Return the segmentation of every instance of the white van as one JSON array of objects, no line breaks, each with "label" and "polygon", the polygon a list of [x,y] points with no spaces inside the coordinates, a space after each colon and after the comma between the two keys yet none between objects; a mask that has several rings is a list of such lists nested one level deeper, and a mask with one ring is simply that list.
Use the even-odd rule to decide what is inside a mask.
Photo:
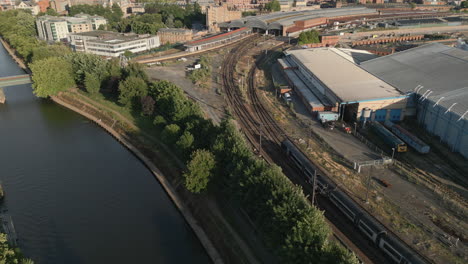
[{"label": "white van", "polygon": [[291,95],[290,94],[286,92],[286,93],[283,94],[283,97],[286,102],[291,102],[292,100]]}]

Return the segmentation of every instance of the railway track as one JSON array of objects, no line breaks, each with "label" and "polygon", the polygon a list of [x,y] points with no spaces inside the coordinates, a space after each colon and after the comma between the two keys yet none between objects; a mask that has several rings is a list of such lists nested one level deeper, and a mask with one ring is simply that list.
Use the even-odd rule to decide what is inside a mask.
[{"label": "railway track", "polygon": [[[222,67],[223,77],[223,84],[227,97],[229,105],[249,142],[259,150],[260,155],[270,163],[274,163],[282,167],[284,173],[296,184],[300,184],[303,188],[306,194],[312,194],[312,188],[310,183],[306,182],[299,171],[288,163],[280,147],[281,142],[288,137],[282,128],[281,128],[263,105],[257,93],[255,78],[258,63],[266,57],[261,56],[248,72],[248,84],[247,95],[251,105],[245,102],[234,78],[234,73],[236,69],[236,65],[239,60],[259,37],[254,37],[243,41],[229,53]],[[342,243],[352,241],[352,245],[346,244],[346,246],[357,254],[364,263],[392,263],[382,252],[365,237],[361,233],[357,232],[355,226],[348,222],[340,211],[327,199],[321,196],[317,196],[317,205],[321,210],[325,210],[325,215],[332,227],[332,230],[340,230],[334,233],[337,239]],[[317,169],[319,174],[324,175],[331,179],[327,172],[317,164],[314,163]],[[413,249],[413,251],[429,262],[426,258]],[[412,249],[413,248],[400,239],[399,240]],[[391,230],[387,228],[389,232],[396,236]]]},{"label": "railway track", "polygon": [[[260,134],[264,138],[261,149],[259,149],[260,154],[269,162],[279,164],[295,184],[299,184],[305,186],[304,191],[310,194],[312,191],[309,184],[300,176],[300,172],[288,165],[285,161],[279,145],[286,136],[284,132],[266,110],[258,97],[255,87],[254,77],[257,68],[255,65],[249,72],[249,84],[248,95],[252,104],[250,105],[244,101],[240,92],[234,79],[235,66],[240,57],[253,45],[247,43],[239,43],[241,44],[233,49],[226,59],[222,69],[223,75],[223,82],[229,105],[236,116],[240,126],[246,137],[253,146],[257,148],[259,146]],[[379,257],[375,254],[376,248],[368,243],[362,235],[356,232],[354,227],[346,223],[346,219],[337,210],[331,211],[332,204],[324,199],[320,198],[318,202],[322,210],[326,210],[327,219],[333,219],[332,222],[327,220],[334,232],[335,239],[357,254],[364,263],[389,263],[383,258]],[[371,253],[365,254],[361,248],[354,245],[358,240],[367,245],[366,251]],[[341,226],[346,224],[348,227],[346,230]],[[252,43],[256,38],[250,40]]]}]

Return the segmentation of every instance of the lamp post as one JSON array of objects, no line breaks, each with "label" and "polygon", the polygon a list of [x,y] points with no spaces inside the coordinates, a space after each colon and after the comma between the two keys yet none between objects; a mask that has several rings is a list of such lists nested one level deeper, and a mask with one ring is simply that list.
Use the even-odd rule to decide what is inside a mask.
[{"label": "lamp post", "polygon": [[354,122],[354,130],[355,134],[354,132],[355,136],[357,133],[357,122]]},{"label": "lamp post", "polygon": [[392,162],[394,158],[395,148],[392,148]]}]

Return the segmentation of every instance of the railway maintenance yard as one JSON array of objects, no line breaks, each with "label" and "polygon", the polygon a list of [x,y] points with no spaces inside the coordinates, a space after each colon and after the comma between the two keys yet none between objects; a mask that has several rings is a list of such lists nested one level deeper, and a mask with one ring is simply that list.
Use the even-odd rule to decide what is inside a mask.
[{"label": "railway maintenance yard", "polygon": [[[281,166],[286,175],[312,197],[313,187],[311,180],[293,157],[288,158],[280,147],[287,138],[311,160],[317,175],[316,201],[338,233],[338,237],[366,263],[405,263],[404,258],[410,261],[408,255],[416,256],[412,263],[466,263],[468,259],[468,189],[468,87],[468,51],[418,39],[414,48],[381,57],[364,50],[324,47],[303,49],[271,36],[252,34],[235,44],[181,60],[174,59],[146,68],[150,78],[172,81],[181,87],[189,97],[198,102],[207,116],[217,123],[223,118],[232,116],[258,155]],[[357,215],[350,222],[346,210],[333,199],[335,190],[341,190],[354,204],[351,208],[359,208],[376,218],[377,224],[367,224],[370,229],[385,225],[386,235],[369,238],[370,231],[363,231]],[[197,63],[202,55],[210,61],[210,77],[201,85],[190,80],[188,69]],[[348,38],[344,38],[341,47],[350,47]],[[367,39],[369,34],[353,38],[352,41]],[[323,185],[323,175],[333,182]],[[380,122],[383,128],[377,128],[374,122]],[[466,31],[457,35],[466,37]]]}]

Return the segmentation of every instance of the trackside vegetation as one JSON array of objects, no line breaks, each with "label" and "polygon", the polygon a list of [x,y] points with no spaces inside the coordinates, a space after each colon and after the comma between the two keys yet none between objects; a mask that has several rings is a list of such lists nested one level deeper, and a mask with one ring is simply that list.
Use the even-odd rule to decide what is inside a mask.
[{"label": "trackside vegetation", "polygon": [[301,45],[315,43],[320,43],[320,36],[319,32],[315,30],[310,30],[312,31],[301,32],[298,39],[298,44]]},{"label": "trackside vegetation", "polygon": [[[31,47],[28,41],[13,41],[9,43],[18,51],[27,49],[31,51],[20,55],[31,65],[34,84],[33,88],[36,96],[47,97],[74,86],[87,92],[92,99],[94,93],[102,94],[108,102],[130,111],[136,116],[151,121],[149,126],[141,127],[144,132],[158,135],[177,155],[186,165],[181,178],[186,189],[201,196],[211,194],[218,199],[229,199],[243,208],[256,227],[265,244],[281,259],[281,263],[358,264],[356,257],[342,247],[329,240],[331,232],[321,211],[310,205],[300,187],[292,184],[279,167],[269,164],[255,156],[230,119],[223,120],[220,125],[215,125],[209,120],[205,118],[199,106],[187,98],[180,88],[168,81],[150,81],[139,64],[130,64],[122,69],[116,60],[105,60],[89,54],[63,52],[53,53],[35,60],[31,55],[36,47],[56,49],[56,46],[46,46],[36,40]],[[25,13],[15,10],[0,13],[0,34],[9,41],[15,39],[34,39],[34,32],[28,29],[33,26],[33,20]],[[17,17],[25,17],[28,23],[14,24],[19,21]],[[60,76],[48,68],[58,69],[60,65]],[[64,86],[51,85],[52,82],[61,82]],[[18,37],[17,32],[25,32]]]}]

